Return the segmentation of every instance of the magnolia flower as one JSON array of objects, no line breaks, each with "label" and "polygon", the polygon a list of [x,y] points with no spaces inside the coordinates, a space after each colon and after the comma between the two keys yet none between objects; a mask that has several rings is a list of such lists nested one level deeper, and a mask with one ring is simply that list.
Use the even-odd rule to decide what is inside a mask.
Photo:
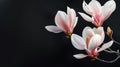
[{"label": "magnolia flower", "polygon": [[[83,9],[87,14],[89,14],[90,16],[87,15],[81,12],[78,13],[83,17],[84,20],[88,21],[88,22],[92,22],[94,25],[98,27],[98,26],[101,26],[105,20],[107,19],[114,11],[116,9],[116,4],[114,0],[110,0],[106,2],[102,7],[101,4],[97,0],[93,0],[88,4],[85,1],[83,1]],[[90,17],[90,16],[92,16]]]},{"label": "magnolia flower", "polygon": [[75,34],[72,34],[71,39],[73,45],[76,49],[81,50],[85,50],[87,54],[78,54],[74,55],[75,58],[80,59],[84,58],[88,56],[92,58],[96,58],[99,52],[100,52],[110,47],[111,47],[111,46],[113,43],[113,41],[110,41],[104,44],[100,47],[99,46],[103,43],[105,35],[104,32],[103,27],[94,28],[92,29],[89,27],[85,27],[82,33],[82,37]]},{"label": "magnolia flower", "polygon": [[58,11],[55,17],[55,23],[57,26],[52,25],[46,26],[44,27],[49,31],[55,33],[59,33],[63,31],[64,32],[68,35],[71,35],[77,23],[78,17],[76,17],[76,13],[75,10],[68,7],[67,8],[67,15],[66,13],[62,11]]}]

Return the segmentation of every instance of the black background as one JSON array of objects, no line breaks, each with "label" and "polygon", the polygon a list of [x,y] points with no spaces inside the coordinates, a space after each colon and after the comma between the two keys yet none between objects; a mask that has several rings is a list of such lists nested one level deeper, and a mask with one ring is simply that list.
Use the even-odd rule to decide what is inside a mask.
[{"label": "black background", "polygon": [[[75,9],[77,11],[75,12],[82,11],[83,13],[82,5],[81,7],[82,3],[83,0],[0,0],[0,47],[0,63],[1,67],[102,67],[100,66],[107,67],[119,67],[120,65],[120,58],[117,62],[110,64],[105,63],[97,61],[93,61],[89,58],[87,58],[80,60],[75,59],[72,55],[79,53],[81,52],[79,51],[73,47],[70,41],[70,39],[65,38],[64,33],[56,34],[48,32],[44,27],[47,25],[55,25],[54,20],[54,18],[58,10],[61,10],[66,12],[67,6],[68,6]],[[120,42],[120,10],[120,2],[119,0],[115,0],[116,2],[117,7],[115,12],[105,21],[103,25],[105,30],[106,30],[107,26],[109,26],[113,29],[114,33],[113,38]],[[89,25],[89,26],[93,27],[95,26],[90,23],[88,23],[79,16],[77,12],[77,16],[79,17],[78,23],[74,31],[74,33],[81,35],[82,31],[84,27]],[[105,59],[108,58],[109,60],[114,58],[115,57],[104,55],[106,54],[102,54],[102,55]],[[115,44],[111,47],[114,49],[120,49],[120,47]],[[102,4],[103,5],[107,0],[99,0]],[[86,0],[87,4],[90,0]],[[107,39],[106,39],[105,42],[109,40]]]}]

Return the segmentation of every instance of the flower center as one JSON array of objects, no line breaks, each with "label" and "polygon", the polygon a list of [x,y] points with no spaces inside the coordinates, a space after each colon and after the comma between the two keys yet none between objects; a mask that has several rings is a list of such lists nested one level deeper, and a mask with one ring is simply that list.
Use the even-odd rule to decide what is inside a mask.
[{"label": "flower center", "polygon": [[97,26],[101,26],[101,16],[99,15],[95,15],[93,19],[94,19],[94,24]]},{"label": "flower center", "polygon": [[86,51],[87,53],[91,58],[96,59],[97,56],[99,55],[97,51],[97,48],[95,48],[95,49],[91,51],[87,50]]}]

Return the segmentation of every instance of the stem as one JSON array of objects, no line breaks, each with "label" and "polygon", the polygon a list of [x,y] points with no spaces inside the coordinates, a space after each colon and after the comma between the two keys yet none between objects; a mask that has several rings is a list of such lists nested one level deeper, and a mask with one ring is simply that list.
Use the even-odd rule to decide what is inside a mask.
[{"label": "stem", "polygon": [[114,51],[110,48],[107,48],[111,51]]},{"label": "stem", "polygon": [[110,48],[107,48],[110,50],[103,50],[106,52],[110,53],[114,53],[118,55],[120,55],[119,50],[115,51]]},{"label": "stem", "polygon": [[110,29],[111,32],[110,35],[108,35],[110,38],[111,39],[117,44],[120,46],[120,43],[118,41],[114,40],[113,35],[113,31]]},{"label": "stem", "polygon": [[119,52],[114,51],[104,50],[105,52],[112,53],[120,54]]},{"label": "stem", "polygon": [[71,37],[67,35],[68,36],[64,36],[69,39]]},{"label": "stem", "polygon": [[112,39],[114,42],[120,46],[120,43],[117,41],[113,39]]},{"label": "stem", "polygon": [[66,38],[71,38],[72,33],[66,33]]},{"label": "stem", "polygon": [[109,50],[104,50],[105,52],[112,53],[116,53],[114,54],[118,55],[115,59],[110,61],[101,59],[97,57],[95,58],[98,60],[102,62],[108,63],[112,63],[116,61],[120,58],[120,55],[119,50],[115,51],[110,48],[107,49]]},{"label": "stem", "polygon": [[113,39],[112,34],[110,38],[114,41],[114,42],[120,46],[120,43],[118,41],[114,40],[114,37]]},{"label": "stem", "polygon": [[112,63],[116,61],[120,58],[120,56],[119,56],[113,60],[109,61],[101,59],[97,57],[95,58],[98,60],[102,62],[108,63]]}]

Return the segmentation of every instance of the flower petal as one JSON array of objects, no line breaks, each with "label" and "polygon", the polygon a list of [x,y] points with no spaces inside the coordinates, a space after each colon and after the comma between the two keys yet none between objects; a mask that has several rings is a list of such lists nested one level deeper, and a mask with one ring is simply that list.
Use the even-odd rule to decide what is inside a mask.
[{"label": "flower petal", "polygon": [[92,11],[93,12],[91,8],[85,1],[86,0],[83,0],[83,5],[82,3],[83,9],[87,14],[92,15]]},{"label": "flower petal", "polygon": [[90,28],[92,27],[88,27],[88,26],[84,28],[82,34],[83,39],[86,41],[86,38],[90,37],[88,38],[90,38],[94,35],[94,31]]},{"label": "flower petal", "polygon": [[58,11],[55,17],[55,22],[57,26],[65,32],[68,32],[66,31],[70,28],[68,28],[69,23],[67,22],[65,21],[67,21],[67,17],[66,13],[62,11]]},{"label": "flower petal", "polygon": [[103,15],[102,16],[102,20],[104,21],[114,12],[116,8],[116,4],[114,0],[111,0],[107,1],[104,5],[103,7],[102,5],[102,11]]},{"label": "flower petal", "polygon": [[76,19],[76,14],[75,10],[68,7],[67,8],[67,12],[71,26],[75,23]]},{"label": "flower petal", "polygon": [[75,27],[78,21],[78,17],[76,17],[76,20],[73,26],[73,29]]},{"label": "flower petal", "polygon": [[92,51],[99,46],[101,42],[100,43],[101,39],[101,36],[97,34],[95,34],[90,40],[89,44],[88,45],[88,50]]},{"label": "flower petal", "polygon": [[85,14],[86,13],[78,12],[84,20],[89,21],[87,22],[92,22],[92,18]]},{"label": "flower petal", "polygon": [[96,0],[92,0],[89,4],[89,5],[91,8],[92,11],[93,9],[93,15],[97,15],[101,14],[101,10],[102,12],[101,8],[101,4]]},{"label": "flower petal", "polygon": [[113,42],[114,41],[109,41],[109,42],[102,45],[102,47],[97,51],[100,52],[112,46]]},{"label": "flower petal", "polygon": [[99,34],[102,38],[101,41],[101,45],[103,43],[105,36],[104,30],[103,27],[99,27],[97,28],[93,28],[93,32],[94,30],[95,34]]},{"label": "flower petal", "polygon": [[49,31],[49,32],[58,33],[62,32],[62,30],[56,26],[50,25],[49,26],[45,26],[45,29]]},{"label": "flower petal", "polygon": [[78,17],[76,17],[76,20],[72,27],[71,26],[70,32],[73,32],[74,29],[77,24],[78,20]]},{"label": "flower petal", "polygon": [[73,32],[74,27],[77,22],[76,21],[76,17],[77,19],[76,14],[76,13],[74,9],[67,7],[67,11],[68,17],[69,26],[68,26],[70,30],[70,32]]},{"label": "flower petal", "polygon": [[84,39],[82,37],[75,34],[72,34],[71,39],[72,44],[76,49],[80,50],[84,50],[85,48],[85,44],[86,46]]},{"label": "flower petal", "polygon": [[77,59],[81,59],[87,57],[89,55],[81,54],[74,54],[76,55],[72,55]]}]

